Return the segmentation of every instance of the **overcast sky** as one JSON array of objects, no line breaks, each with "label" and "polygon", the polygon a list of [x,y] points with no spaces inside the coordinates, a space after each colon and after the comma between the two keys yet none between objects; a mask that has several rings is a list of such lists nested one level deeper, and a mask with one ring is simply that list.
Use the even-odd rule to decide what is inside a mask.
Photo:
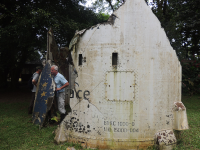
[{"label": "overcast sky", "polygon": [[94,0],[87,0],[86,6],[89,7],[91,6],[92,2],[96,1]]},{"label": "overcast sky", "polygon": [[[92,6],[92,2],[95,2],[95,0],[87,0],[87,1],[85,5],[87,7],[88,7]],[[82,3],[79,4],[83,5]]]},{"label": "overcast sky", "polygon": [[[91,7],[93,2],[97,1],[95,0],[87,0],[86,5],[85,3],[84,6],[89,7]],[[106,11],[103,13],[107,13],[112,14],[112,12],[108,12]],[[98,13],[97,9],[96,12],[97,13]],[[79,4],[83,5],[82,3]],[[106,5],[106,7],[107,7],[107,6]]]},{"label": "overcast sky", "polygon": [[[87,7],[91,7],[93,2],[95,2],[95,0],[87,0],[86,4],[84,5]],[[148,3],[151,3],[149,4],[153,3],[153,0],[148,0]],[[108,12],[109,14],[113,13],[112,12]],[[108,13],[106,12],[103,13]],[[151,6],[150,5],[150,7],[151,7]]]},{"label": "overcast sky", "polygon": [[[86,6],[89,7],[92,5],[90,4],[96,0],[87,0]],[[150,4],[151,2],[152,4],[153,0],[148,0]]]}]

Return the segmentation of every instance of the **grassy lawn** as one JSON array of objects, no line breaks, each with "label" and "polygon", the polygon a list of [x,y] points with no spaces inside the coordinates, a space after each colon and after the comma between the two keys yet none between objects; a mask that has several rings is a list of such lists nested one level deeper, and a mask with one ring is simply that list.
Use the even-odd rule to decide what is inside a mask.
[{"label": "grassy lawn", "polygon": [[[61,149],[66,150],[67,147],[73,147],[77,149],[82,149],[80,145],[74,145],[69,143],[65,143],[61,145],[56,145],[54,142],[54,134],[51,133],[58,127],[55,125],[49,125],[39,130],[38,126],[32,124],[31,115],[28,115],[27,110],[28,104],[29,106],[29,101],[19,101],[17,102],[0,102],[0,149],[14,149],[12,150],[21,149]],[[189,96],[184,96],[182,100],[187,109],[187,112],[190,130],[181,131],[180,135],[180,139],[178,139],[178,146],[174,149],[181,150],[195,149],[194,150],[200,149],[200,110],[200,96],[187,97]]]},{"label": "grassy lawn", "polygon": [[12,150],[21,149],[61,149],[66,150],[67,147],[72,146],[73,146],[78,149],[81,149],[80,145],[75,145],[68,143],[66,143],[62,145],[56,145],[54,142],[54,134],[51,133],[58,127],[56,125],[52,126],[49,125],[39,130],[39,127],[37,125],[33,125],[32,122],[31,115],[27,115],[27,109],[28,103],[23,102],[19,102],[17,103],[1,103],[0,106],[0,149],[14,149]]},{"label": "grassy lawn", "polygon": [[39,131],[39,126],[35,125],[32,124],[32,115],[28,115],[28,108],[30,101],[31,97],[31,93],[29,89],[28,90],[26,85],[19,85],[21,86],[13,91],[12,91],[4,89],[5,90],[0,90],[0,146],[0,150],[16,150],[20,149],[21,150],[32,149],[36,150],[41,149],[41,150],[46,149],[57,149],[66,150],[68,146],[69,147],[73,147],[77,149],[83,149],[80,145],[76,144],[69,143],[65,143],[60,145],[58,145],[54,143],[54,139],[55,135],[51,133],[57,128],[57,125],[48,125],[40,130]]}]

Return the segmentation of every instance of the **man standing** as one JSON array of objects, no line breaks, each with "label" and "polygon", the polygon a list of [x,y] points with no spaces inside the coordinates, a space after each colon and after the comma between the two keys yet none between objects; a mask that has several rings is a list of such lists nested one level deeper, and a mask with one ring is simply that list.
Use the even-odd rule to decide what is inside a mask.
[{"label": "man standing", "polygon": [[32,82],[33,86],[32,93],[32,98],[29,106],[28,113],[31,114],[32,114],[35,97],[35,94],[37,86],[37,82],[39,78],[39,76],[42,71],[42,67],[41,66],[37,66],[36,69],[36,71],[33,75]]},{"label": "man standing", "polygon": [[63,89],[69,85],[69,83],[68,82],[63,75],[58,72],[58,66],[54,65],[52,65],[51,70],[51,74],[54,75],[54,79],[56,86],[57,95],[58,101],[58,109],[61,114],[61,118],[60,121],[61,123],[63,119],[64,119],[66,111],[65,108],[65,89]]}]

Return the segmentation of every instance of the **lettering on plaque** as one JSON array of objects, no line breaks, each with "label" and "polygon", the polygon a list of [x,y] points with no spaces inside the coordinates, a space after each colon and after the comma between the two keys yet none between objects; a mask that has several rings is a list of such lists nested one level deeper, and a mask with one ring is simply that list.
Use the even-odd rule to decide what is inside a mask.
[{"label": "lettering on plaque", "polygon": [[129,122],[113,121],[105,121],[104,119],[104,125],[103,123],[104,127],[104,131],[107,132],[112,132],[110,131],[117,133],[122,133],[120,132],[127,133],[127,132],[134,133],[139,132],[139,129],[137,128],[135,128],[135,122]]}]

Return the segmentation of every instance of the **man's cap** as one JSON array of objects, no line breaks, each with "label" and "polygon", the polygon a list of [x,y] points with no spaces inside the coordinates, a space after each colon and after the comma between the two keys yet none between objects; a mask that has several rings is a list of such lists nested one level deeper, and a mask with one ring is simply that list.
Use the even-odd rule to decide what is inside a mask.
[{"label": "man's cap", "polygon": [[36,68],[37,70],[40,69],[42,70],[42,66],[37,66]]}]

